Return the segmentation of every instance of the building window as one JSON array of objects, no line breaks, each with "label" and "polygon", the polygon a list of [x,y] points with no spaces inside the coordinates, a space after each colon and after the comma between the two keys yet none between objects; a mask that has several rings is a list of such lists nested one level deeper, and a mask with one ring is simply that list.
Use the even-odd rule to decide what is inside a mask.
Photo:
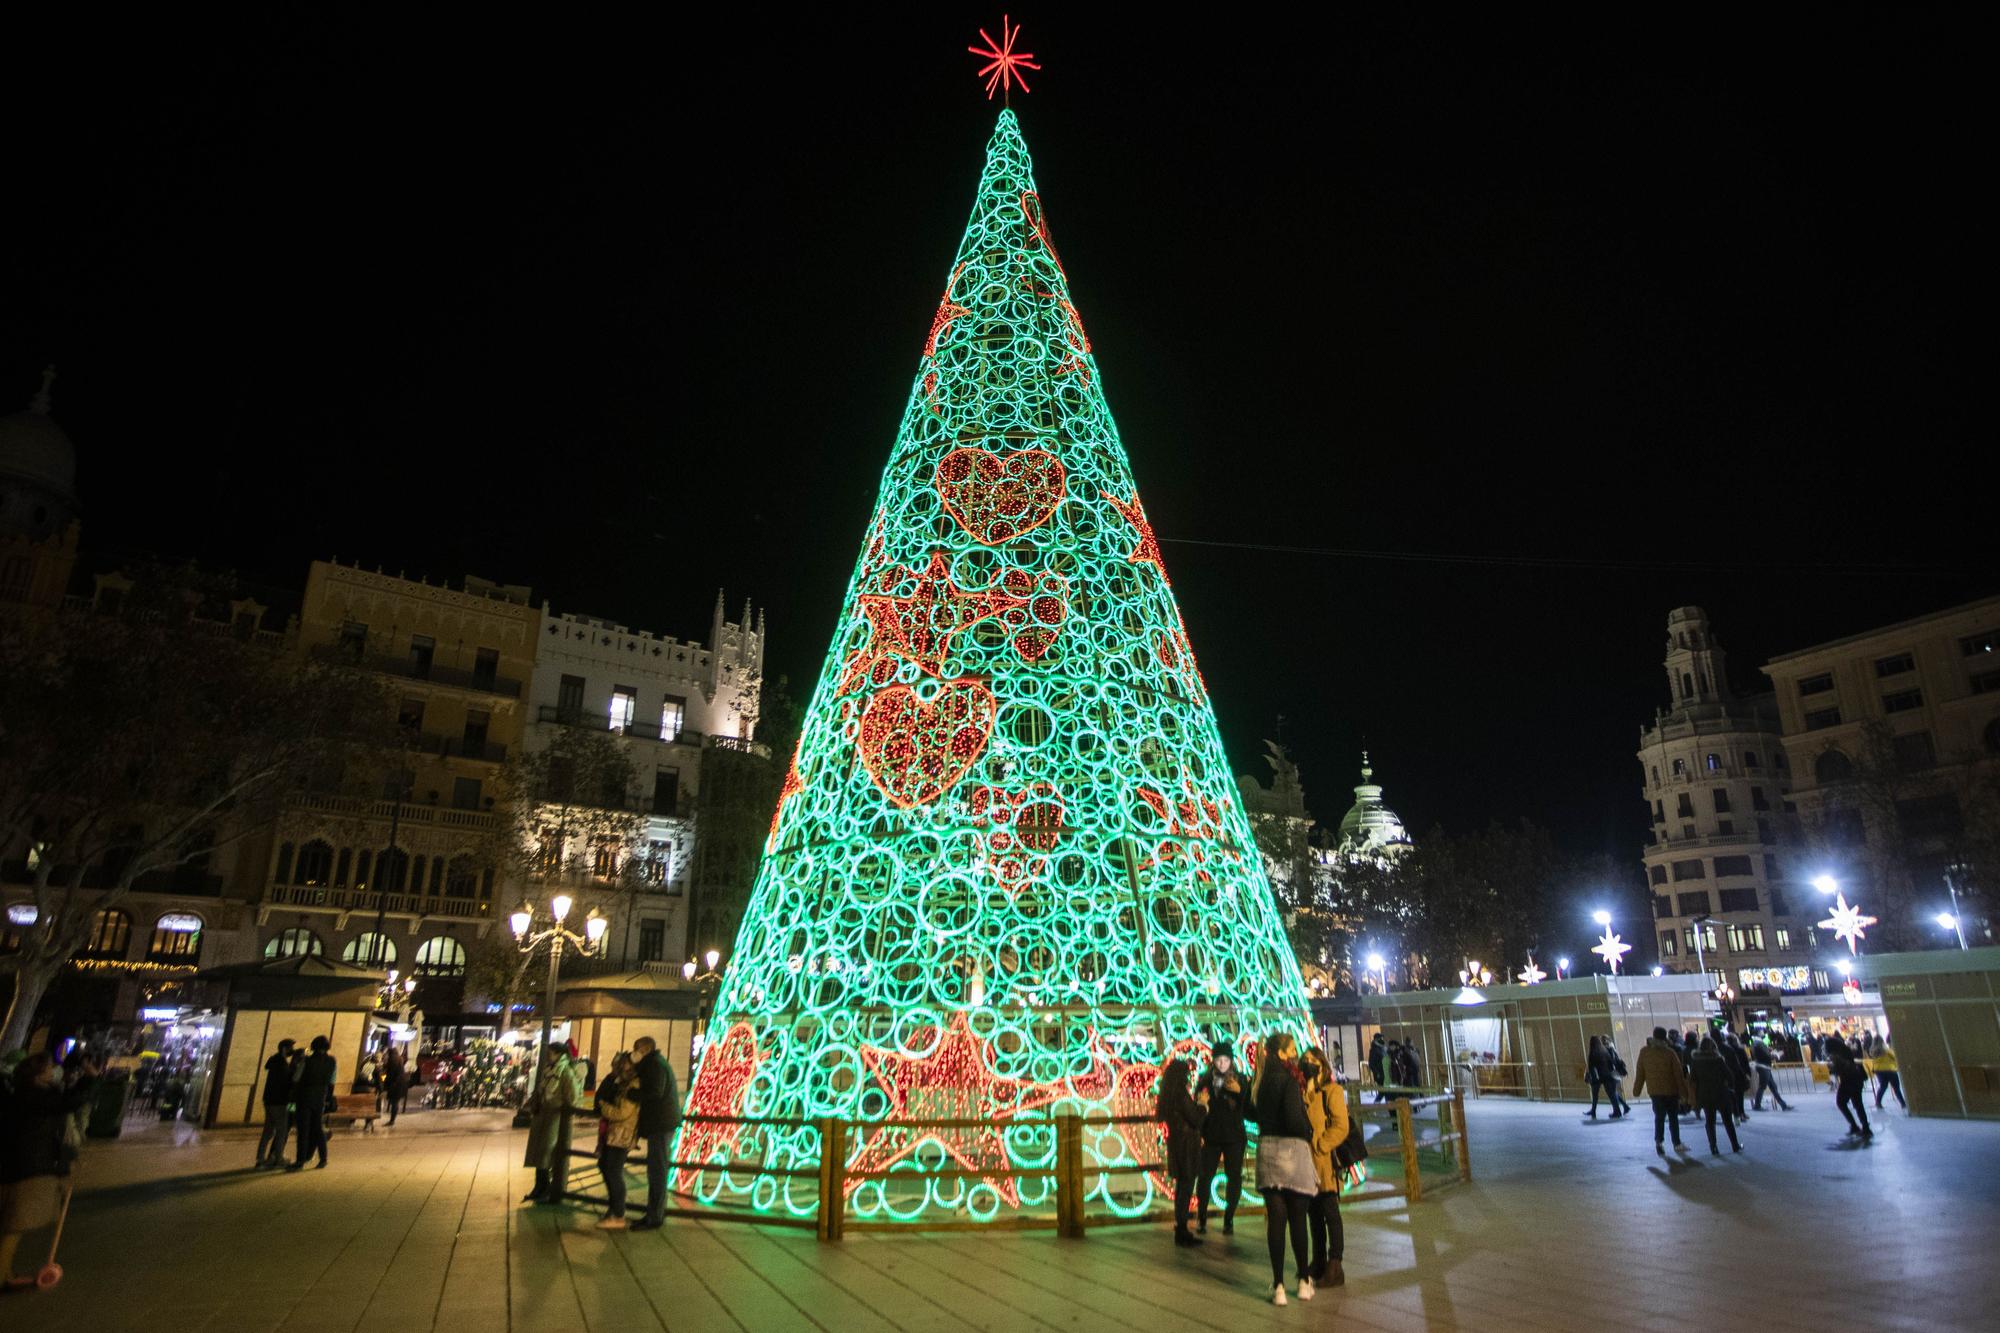
[{"label": "building window", "polygon": [[1769,807],[1764,789],[1760,787],[1753,787],[1751,790],[1753,811],[1762,812],[1767,812]]},{"label": "building window", "polygon": [[1666,820],[1663,802],[1656,800],[1653,804],[1653,822],[1657,824],[1664,824]]},{"label": "building window", "polygon": [[670,817],[676,815],[679,800],[677,768],[661,768],[656,770],[652,801],[652,813],[657,816]]},{"label": "building window", "polygon": [[1821,673],[1810,677],[1802,678],[1798,683],[1798,694],[1803,697],[1830,691],[1834,688],[1831,673]]},{"label": "building window", "polygon": [[1705,766],[1707,771],[1712,772],[1720,771],[1722,766],[1721,758],[1718,753],[1711,752],[1705,755]]},{"label": "building window", "polygon": [[1816,758],[1814,768],[1815,781],[1821,784],[1828,784],[1849,780],[1853,775],[1853,763],[1841,750],[1829,749]]},{"label": "building window", "polygon": [[1658,765],[1654,765],[1650,767],[1651,784],[1656,787],[1660,785],[1660,779]]},{"label": "building window", "polygon": [[1996,645],[2000,645],[2000,630],[1983,632],[1960,639],[1961,653],[1968,657],[1995,653]]},{"label": "building window", "polygon": [[684,697],[669,695],[664,700],[661,723],[661,740],[672,741],[679,737],[684,726],[686,706]]},{"label": "building window", "polygon": [[370,967],[384,967],[396,964],[397,952],[393,941],[387,934],[379,934],[371,931],[362,933],[346,945],[342,954],[343,961],[353,964]]},{"label": "building window", "polygon": [[374,867],[375,879],[373,886],[378,892],[394,893],[403,891],[406,886],[409,869],[409,854],[401,848],[384,849],[376,854]]},{"label": "building window", "polygon": [[1905,772],[1915,772],[1929,769],[1937,765],[1933,740],[1930,731],[1917,731],[1894,736],[1892,740],[1892,751],[1898,767]]},{"label": "building window", "polygon": [[642,869],[642,878],[647,884],[662,885],[667,881],[671,869],[672,843],[664,840],[650,840]]},{"label": "building window", "polygon": [[290,883],[291,868],[294,856],[294,846],[289,842],[283,842],[278,848],[273,878],[273,883],[282,885]]},{"label": "building window", "polygon": [[495,649],[481,647],[476,649],[473,673],[473,683],[477,688],[490,689],[496,684],[499,659],[499,652]]},{"label": "building window", "polygon": [[1728,927],[1729,948],[1733,952],[1755,951],[1760,953],[1764,948],[1763,929],[1761,924],[1733,924]]},{"label": "building window", "polygon": [[1836,707],[1809,711],[1805,714],[1804,721],[1807,730],[1823,729],[1839,725],[1841,720],[1840,710]]},{"label": "building window", "polygon": [[1876,660],[1874,664],[1875,675],[1879,678],[1886,678],[1914,671],[1914,660],[1912,654],[1906,652]]},{"label": "building window", "polygon": [[296,862],[296,884],[313,887],[325,886],[331,879],[334,855],[332,847],[326,841],[315,839],[300,847]]},{"label": "building window", "polygon": [[449,862],[444,884],[444,894],[448,897],[470,899],[477,895],[478,873],[471,856],[461,854],[452,858]]},{"label": "building window", "polygon": [[1689,819],[1694,818],[1694,811],[1690,792],[1682,792],[1678,794],[1677,809],[1678,818]]},{"label": "building window", "polygon": [[1757,891],[1753,888],[1726,888],[1719,891],[1720,906],[1723,913],[1744,912],[1755,912],[1759,910]]},{"label": "building window", "polygon": [[1988,722],[1983,731],[1983,742],[1986,749],[1989,753],[2000,753],[2000,718],[1996,718]]},{"label": "building window", "polygon": [[642,963],[664,961],[666,923],[659,919],[645,919],[640,922],[638,949],[638,960]]},{"label": "building window", "polygon": [[1675,932],[1668,930],[1659,933],[1661,956],[1670,958],[1677,955],[1677,941]]},{"label": "building window", "polygon": [[341,652],[356,659],[363,657],[366,650],[368,627],[365,623],[348,620],[342,623],[338,632],[337,647]]},{"label": "building window", "polygon": [[1770,823],[1767,819],[1759,818],[1756,822],[1757,834],[1759,841],[1767,844],[1773,841],[1772,830]]},{"label": "building window", "polygon": [[1730,856],[1719,856],[1714,859],[1714,873],[1716,877],[1736,876],[1747,877],[1753,874],[1751,859],[1748,855],[1734,855]]},{"label": "building window", "polygon": [[1686,917],[1707,915],[1711,908],[1710,898],[1706,891],[1681,893],[1677,897],[1677,915]]},{"label": "building window", "polygon": [[1883,711],[1888,714],[1921,708],[1923,702],[1921,689],[1909,689],[1884,695],[1882,699]]},{"label": "building window", "polygon": [[119,909],[100,909],[95,915],[91,934],[82,951],[83,956],[88,958],[124,960],[128,946],[131,930],[131,917]]},{"label": "building window", "polygon": [[[1926,796],[1895,801],[1894,806],[1897,822],[1905,837],[1914,842],[1955,842],[1964,834],[1964,820],[1957,798],[1948,791]],[[1934,882],[1933,887],[1942,888],[1942,880]]]},{"label": "building window", "polygon": [[560,679],[557,704],[557,717],[559,721],[571,724],[580,723],[583,711],[586,681],[584,677],[565,674]]},{"label": "building window", "polygon": [[593,856],[593,874],[599,878],[608,879],[616,877],[619,872],[619,856],[617,846],[612,843],[596,846]]},{"label": "building window", "polygon": [[2000,671],[1988,671],[1974,674],[1971,679],[1971,688],[1973,693],[1978,694],[1989,693],[2000,691]]},{"label": "building window", "polygon": [[1692,698],[1694,693],[1694,685],[1692,673],[1683,672],[1681,679],[1681,689],[1683,699]]},{"label": "building window", "polygon": [[1717,834],[1724,836],[1733,835],[1734,831],[1734,825],[1732,820],[1728,819],[1719,819],[1717,825]]},{"label": "building window", "polygon": [[1704,863],[1698,859],[1691,859],[1672,862],[1672,879],[1677,882],[1707,878]]},{"label": "building window", "polygon": [[1791,770],[1788,754],[1781,749],[1774,755],[1777,768],[1781,774],[1789,774]]},{"label": "building window", "polygon": [[1676,776],[1683,776],[1686,772],[1686,762],[1684,758],[1675,758],[1671,763],[1672,773]]},{"label": "building window", "polygon": [[417,951],[413,963],[413,971],[420,976],[457,977],[465,975],[466,953],[460,942],[448,936],[438,936],[424,941]]},{"label": "building window", "polygon": [[469,757],[478,758],[485,757],[491,720],[491,712],[475,709],[468,709],[462,735],[462,753]]},{"label": "building window", "polygon": [[1760,765],[1758,756],[1756,752],[1746,751],[1744,757],[1744,765],[1746,769],[1753,770],[1758,769]]},{"label": "building window", "polygon": [[299,927],[291,927],[280,932],[266,943],[263,950],[263,956],[268,959],[323,955],[324,950],[323,943],[318,935],[310,929]]},{"label": "building window", "polygon": [[454,809],[470,811],[481,809],[482,800],[482,782],[479,778],[454,778],[452,802]]},{"label": "building window", "polygon": [[[1670,896],[1665,894],[1654,895],[1654,906],[1656,919],[1665,919],[1673,916],[1672,903]],[[1664,868],[1656,866],[1652,868],[1659,873],[1664,881]]]},{"label": "building window", "polygon": [[430,636],[413,634],[409,654],[409,668],[411,676],[418,679],[425,679],[429,677],[435,650],[435,640]]},{"label": "building window", "polygon": [[412,735],[421,733],[425,711],[425,703],[421,698],[405,697],[400,700],[398,715],[398,725],[401,730]]},{"label": "building window", "polygon": [[1692,953],[1697,952],[1697,933],[1699,930],[1699,948],[1708,952],[1718,951],[1718,944],[1715,925],[1707,922],[1699,927],[1692,925],[1683,928],[1688,951]]},{"label": "building window", "polygon": [[1667,868],[1659,863],[1649,867],[1649,881],[1653,884],[1663,884],[1667,882]]},{"label": "building window", "polygon": [[613,688],[609,703],[609,727],[614,732],[623,733],[631,727],[636,711],[636,691],[634,687],[620,685]]},{"label": "building window", "polygon": [[1717,788],[1712,791],[1715,813],[1724,814],[1732,812],[1727,790],[1723,788]]},{"label": "building window", "polygon": [[1780,951],[1788,951],[1792,948],[1790,928],[1786,926],[1778,925],[1774,929],[1775,948]]},{"label": "building window", "polygon": [[168,913],[157,919],[147,955],[150,961],[172,963],[195,963],[200,955],[203,924],[201,917],[187,913]]}]

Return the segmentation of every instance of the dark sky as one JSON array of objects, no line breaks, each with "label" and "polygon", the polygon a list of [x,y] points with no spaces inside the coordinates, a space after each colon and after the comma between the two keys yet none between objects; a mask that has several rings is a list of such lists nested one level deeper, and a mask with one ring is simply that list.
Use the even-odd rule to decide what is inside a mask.
[{"label": "dark sky", "polygon": [[[1019,107],[1050,221],[1239,770],[1282,712],[1318,814],[1337,820],[1365,737],[1393,803],[1417,829],[1529,815],[1581,850],[1638,855],[1637,730],[1665,698],[1658,657],[1669,607],[1707,605],[1746,683],[1769,655],[1993,592],[1992,497],[1966,389],[1988,377],[1987,277],[1982,46],[1943,22],[1843,12],[1418,16],[1105,15],[1068,6],[1014,14],[1046,68]],[[963,47],[998,8],[741,8],[742,22],[511,26],[499,10],[365,22],[295,10],[210,22],[178,12],[155,28],[9,14],[0,398],[24,403],[45,358],[61,362],[57,413],[79,445],[88,548],[189,554],[295,590],[312,556],[532,584],[556,605],[678,635],[702,634],[717,585],[769,607],[772,666],[807,687],[817,671],[977,177],[991,116]],[[1183,544],[1190,540],[1464,559],[1392,559]]]}]

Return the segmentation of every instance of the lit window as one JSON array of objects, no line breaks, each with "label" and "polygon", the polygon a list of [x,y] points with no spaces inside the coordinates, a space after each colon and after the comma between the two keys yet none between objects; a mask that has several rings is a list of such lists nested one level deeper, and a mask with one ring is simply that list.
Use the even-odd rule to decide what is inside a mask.
[{"label": "lit window", "polygon": [[680,734],[684,724],[686,703],[683,697],[668,695],[664,701],[661,724],[661,739],[667,741],[675,740]]},{"label": "lit window", "polygon": [[1677,955],[1677,941],[1673,931],[1663,931],[1660,935],[1660,945],[1662,956],[1667,957],[1673,957]]},{"label": "lit window", "polygon": [[396,964],[397,953],[394,943],[387,935],[373,932],[364,932],[348,943],[343,950],[342,957],[346,962],[369,967],[381,967]]},{"label": "lit window", "polygon": [[1708,771],[1715,772],[1721,769],[1721,759],[1717,753],[1711,752],[1705,756],[1705,766]]},{"label": "lit window", "polygon": [[413,969],[419,976],[462,976],[465,970],[466,955],[462,944],[448,936],[439,936],[425,941],[416,952]]},{"label": "lit window", "polygon": [[609,726],[615,732],[622,732],[628,729],[632,723],[636,712],[636,694],[630,689],[622,686],[615,689],[611,695],[609,707]]},{"label": "lit window", "polygon": [[1780,951],[1789,951],[1792,947],[1790,929],[1785,926],[1776,926],[1774,930],[1775,946]]},{"label": "lit window", "polygon": [[263,952],[265,958],[286,958],[298,956],[321,956],[324,951],[323,943],[317,934],[307,928],[293,927],[282,931],[266,943]]},{"label": "lit window", "polygon": [[157,919],[149,949],[149,959],[156,961],[193,962],[199,958],[203,923],[200,917],[187,913],[167,913]]}]

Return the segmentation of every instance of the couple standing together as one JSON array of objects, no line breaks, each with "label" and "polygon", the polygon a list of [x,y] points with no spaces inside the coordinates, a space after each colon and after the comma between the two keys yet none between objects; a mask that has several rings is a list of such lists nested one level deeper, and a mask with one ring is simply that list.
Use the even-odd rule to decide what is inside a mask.
[{"label": "couple standing together", "polygon": [[[594,1107],[599,1120],[597,1158],[607,1192],[608,1210],[597,1226],[607,1230],[648,1230],[663,1225],[671,1144],[682,1116],[672,1067],[651,1037],[639,1037],[630,1052],[619,1052],[596,1089]],[[568,1128],[574,1113],[584,1105],[584,1068],[565,1043],[549,1043],[534,1098],[525,1165],[535,1170],[535,1187],[523,1198],[525,1203],[555,1205],[564,1202],[570,1149]],[[640,1138],[645,1138],[648,1195],[642,1219],[628,1223],[625,1216],[627,1193],[625,1170],[629,1154]]]}]

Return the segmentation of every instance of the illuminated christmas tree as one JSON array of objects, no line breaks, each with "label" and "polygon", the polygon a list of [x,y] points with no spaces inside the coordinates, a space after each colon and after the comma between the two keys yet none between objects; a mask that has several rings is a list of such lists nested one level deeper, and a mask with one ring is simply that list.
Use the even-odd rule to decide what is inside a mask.
[{"label": "illuminated christmas tree", "polygon": [[[1190,646],[1049,227],[1014,114],[999,114],[973,212],[941,294],[831,649],[810,703],[688,1105],[690,1113],[803,1120],[967,1117],[1007,1123],[988,1129],[865,1129],[850,1143],[849,1171],[890,1175],[850,1182],[849,1209],[865,1217],[1048,1211],[1054,1182],[1010,1173],[1055,1161],[1054,1113],[1148,1114],[1162,1064],[1227,1035],[1241,1049],[1279,1026],[1304,1034],[1303,993]],[[815,1208],[816,1129],[689,1122],[676,1145],[678,1186],[708,1201],[805,1216]],[[1086,1127],[1086,1182],[1095,1206],[1143,1210],[1159,1182],[1130,1168],[1161,1159],[1157,1125]],[[929,1181],[909,1173],[923,1165],[977,1173]]]}]

